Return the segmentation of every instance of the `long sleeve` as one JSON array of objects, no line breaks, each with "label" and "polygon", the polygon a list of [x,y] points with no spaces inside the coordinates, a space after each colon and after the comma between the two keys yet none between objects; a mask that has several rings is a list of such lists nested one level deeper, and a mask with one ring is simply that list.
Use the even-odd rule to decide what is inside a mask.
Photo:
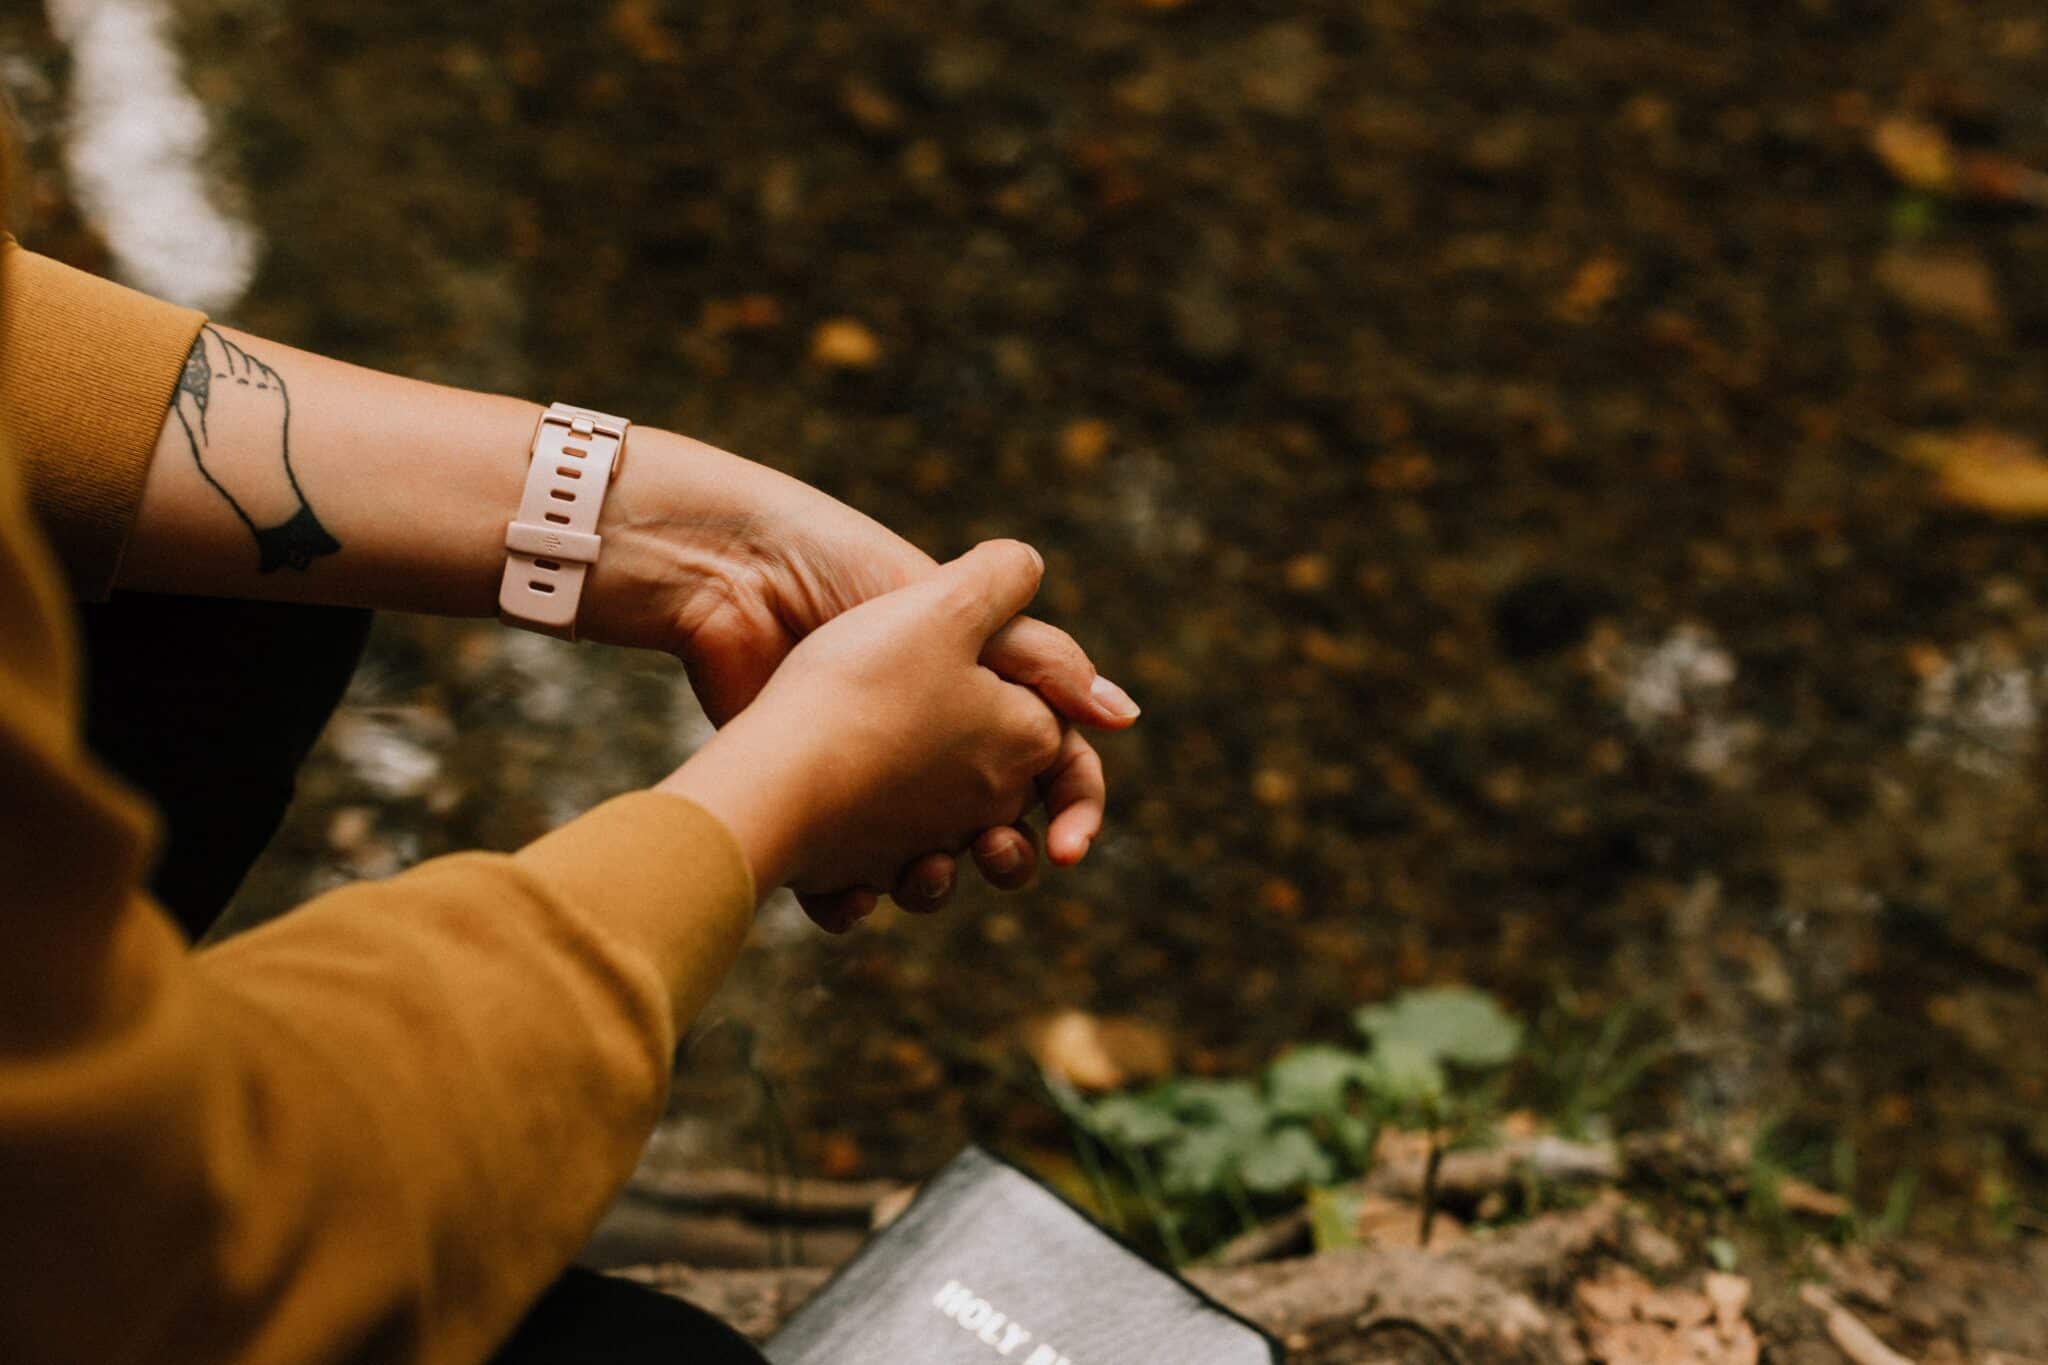
[{"label": "long sleeve", "polygon": [[152,452],[187,354],[204,320],[203,314],[163,302],[24,250],[9,237],[0,239],[0,397],[0,427],[15,450],[30,508],[62,563],[76,595],[89,599],[104,598],[114,580],[123,547],[136,518]]},{"label": "long sleeve", "polygon": [[617,799],[516,854],[442,858],[386,882],[345,888],[220,948],[196,954],[139,889],[154,832],[149,812],[92,764],[78,741],[73,648],[59,572],[27,513],[14,463],[0,451],[0,1229],[0,1361],[479,1361],[592,1228],[659,1113],[676,1037],[732,963],[755,900],[746,863],[721,825],[687,801],[651,792]]}]

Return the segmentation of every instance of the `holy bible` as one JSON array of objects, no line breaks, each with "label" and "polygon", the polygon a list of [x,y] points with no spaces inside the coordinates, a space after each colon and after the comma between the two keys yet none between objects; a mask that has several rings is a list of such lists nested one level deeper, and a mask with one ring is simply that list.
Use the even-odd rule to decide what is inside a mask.
[{"label": "holy bible", "polygon": [[1149,1264],[1033,1178],[977,1148],[969,1148],[927,1183],[914,1202],[794,1315],[764,1349],[773,1365],[1184,1365],[1275,1365],[1281,1358],[1277,1342],[1176,1276]]}]

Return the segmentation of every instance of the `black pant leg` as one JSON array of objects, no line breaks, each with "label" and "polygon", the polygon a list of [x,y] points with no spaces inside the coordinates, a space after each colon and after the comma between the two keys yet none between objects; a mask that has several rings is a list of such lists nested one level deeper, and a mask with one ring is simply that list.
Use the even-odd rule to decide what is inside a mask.
[{"label": "black pant leg", "polygon": [[738,1332],[701,1309],[647,1287],[573,1267],[537,1303],[490,1365],[766,1365],[765,1357]]},{"label": "black pant leg", "polygon": [[292,796],[298,770],[345,691],[363,650],[372,617],[366,610],[119,592],[81,612],[87,662],[86,739],[98,758],[153,799],[162,812],[165,835],[151,889],[193,938],[199,937],[225,907],[254,861],[277,831]]}]

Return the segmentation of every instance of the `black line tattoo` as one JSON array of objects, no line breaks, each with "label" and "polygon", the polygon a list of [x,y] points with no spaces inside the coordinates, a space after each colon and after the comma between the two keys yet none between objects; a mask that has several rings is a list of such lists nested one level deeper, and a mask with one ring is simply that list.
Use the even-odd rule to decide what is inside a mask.
[{"label": "black line tattoo", "polygon": [[[187,357],[172,403],[199,471],[254,536],[259,552],[258,572],[267,574],[286,567],[303,571],[317,558],[343,549],[316,516],[296,479],[289,448],[290,401],[286,386],[277,372],[209,325],[202,328]],[[211,434],[216,417],[265,435],[274,422],[279,459],[274,464],[264,457],[209,464]]]}]

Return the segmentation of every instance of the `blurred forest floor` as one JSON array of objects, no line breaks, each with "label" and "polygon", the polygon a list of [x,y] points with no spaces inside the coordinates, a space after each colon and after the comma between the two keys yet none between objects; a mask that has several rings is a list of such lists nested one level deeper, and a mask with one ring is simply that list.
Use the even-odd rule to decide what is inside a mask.
[{"label": "blurred forest floor", "polygon": [[[1063,1007],[1147,1021],[1194,1074],[1242,1073],[1405,984],[1466,979],[1575,1027],[1638,1009],[1669,1049],[1619,1122],[1767,1130],[1785,1164],[1868,1205],[1915,1172],[1923,1231],[1988,1235],[2041,1226],[2048,1188],[2048,868],[2042,835],[2048,602],[2048,217],[2026,198],[2048,154],[2048,23],[2035,0],[1747,3],[1113,0],[618,3],[180,0],[178,38],[219,130],[222,180],[267,247],[235,324],[377,367],[636,414],[770,462],[840,495],[943,556],[994,533],[1041,545],[1051,566],[1044,603],[1147,708],[1139,730],[1109,742],[1112,826],[1086,866],[1008,900],[974,894],[936,923],[883,914],[849,941],[824,941],[777,903],[686,1058],[655,1162],[751,1162],[770,1081],[804,1170],[838,1176],[928,1172],[970,1134],[1017,1149],[1063,1141],[1021,1051],[1022,1022]],[[467,624],[388,618],[279,845],[243,893],[243,917],[455,847],[516,845],[603,796],[662,774],[705,733],[676,668]],[[69,201],[60,162],[66,63],[33,12],[7,10],[0,48],[40,169],[24,240],[89,268],[107,251]]]}]

